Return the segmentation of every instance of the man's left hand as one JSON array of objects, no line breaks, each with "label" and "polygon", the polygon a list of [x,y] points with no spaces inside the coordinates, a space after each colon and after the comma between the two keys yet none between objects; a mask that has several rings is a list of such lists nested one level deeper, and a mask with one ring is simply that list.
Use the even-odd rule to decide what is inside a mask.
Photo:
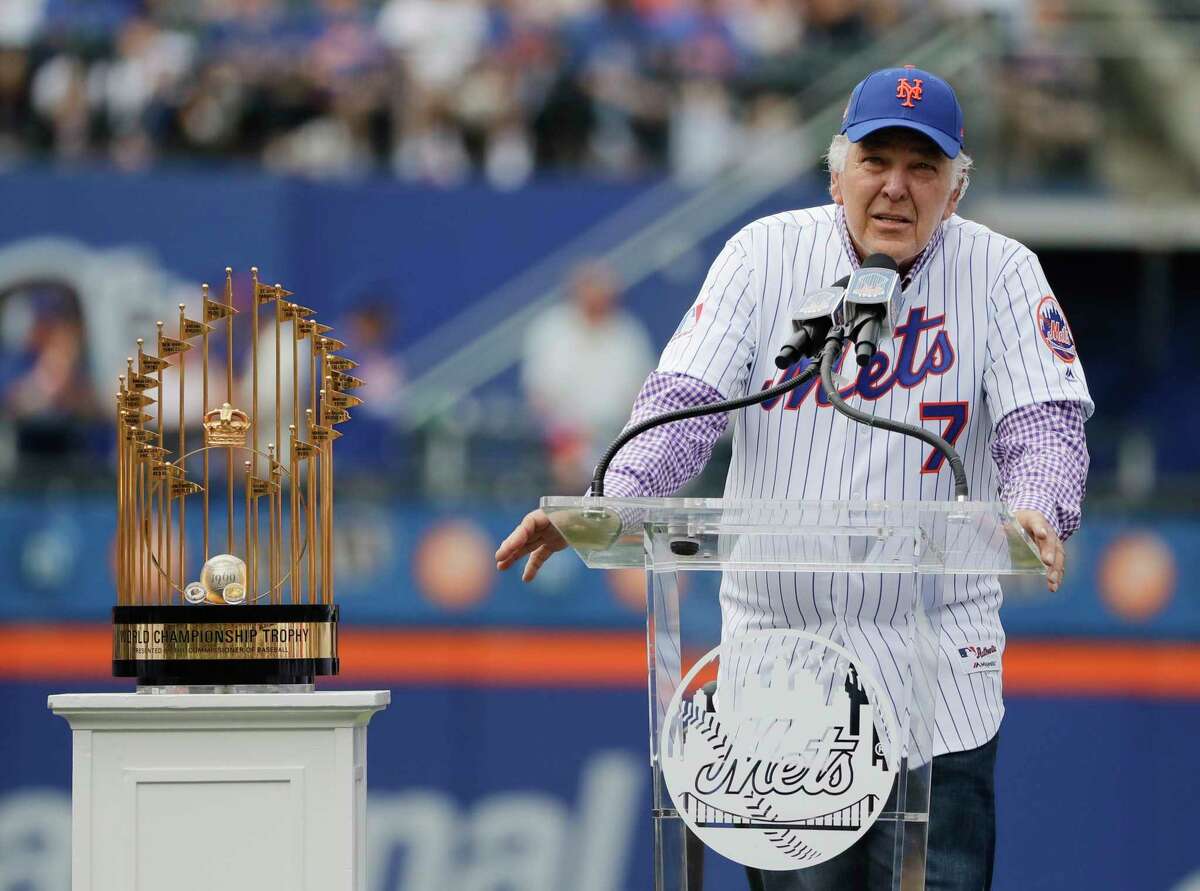
[{"label": "man's left hand", "polygon": [[1040,556],[1047,569],[1047,585],[1050,592],[1056,592],[1061,584],[1065,573],[1065,549],[1053,527],[1039,511],[1026,509],[1014,511],[1014,516],[1019,525],[1029,534],[1038,550]]}]

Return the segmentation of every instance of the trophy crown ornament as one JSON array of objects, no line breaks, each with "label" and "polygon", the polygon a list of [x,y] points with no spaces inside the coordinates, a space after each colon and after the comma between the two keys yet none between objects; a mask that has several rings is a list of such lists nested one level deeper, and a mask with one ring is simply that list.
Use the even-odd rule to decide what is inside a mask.
[{"label": "trophy crown ornament", "polygon": [[230,405],[227,401],[220,408],[212,409],[205,414],[203,424],[205,436],[206,447],[228,447],[245,448],[252,421],[247,413]]}]

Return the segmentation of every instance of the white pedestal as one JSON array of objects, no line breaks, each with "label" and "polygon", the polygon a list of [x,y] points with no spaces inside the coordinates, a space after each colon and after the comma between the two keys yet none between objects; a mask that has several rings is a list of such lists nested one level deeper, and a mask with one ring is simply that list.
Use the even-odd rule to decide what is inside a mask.
[{"label": "white pedestal", "polygon": [[365,888],[366,729],[371,716],[390,702],[388,690],[273,694],[65,694],[49,696],[49,707],[69,722],[73,734],[72,889],[76,891],[361,891]]}]

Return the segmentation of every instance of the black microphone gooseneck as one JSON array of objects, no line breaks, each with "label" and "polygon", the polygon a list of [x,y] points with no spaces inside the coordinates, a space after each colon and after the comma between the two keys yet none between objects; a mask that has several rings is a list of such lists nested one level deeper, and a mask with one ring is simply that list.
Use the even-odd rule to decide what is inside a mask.
[{"label": "black microphone gooseneck", "polygon": [[964,465],[961,457],[950,443],[941,437],[920,427],[869,414],[851,406],[841,396],[833,379],[833,365],[840,353],[847,336],[845,329],[839,327],[832,330],[827,339],[819,361],[821,382],[828,398],[836,410],[850,418],[861,423],[916,438],[936,448],[944,455],[950,466],[954,479],[955,495],[957,500],[967,500],[969,489]]},{"label": "black microphone gooseneck", "polygon": [[611,462],[622,447],[638,435],[658,426],[680,420],[727,412],[764,402],[794,389],[818,373],[817,363],[813,362],[794,377],[763,391],[741,398],[694,406],[651,417],[625,430],[608,448],[596,466],[591,487],[591,494],[596,497],[604,497],[604,477]]}]

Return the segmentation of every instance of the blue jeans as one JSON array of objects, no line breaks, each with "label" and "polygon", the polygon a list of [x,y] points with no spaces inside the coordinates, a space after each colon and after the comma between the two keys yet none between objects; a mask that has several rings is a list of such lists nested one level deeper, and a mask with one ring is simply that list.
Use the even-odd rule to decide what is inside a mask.
[{"label": "blue jeans", "polygon": [[[994,774],[998,734],[987,743],[973,750],[936,756],[933,761],[928,848],[926,860],[926,888],[930,891],[990,891],[995,845],[995,803]],[[894,836],[892,823],[876,822],[853,847],[825,863],[797,872],[759,872],[763,891],[887,891],[891,888]],[[894,806],[890,798],[887,807]]]}]

